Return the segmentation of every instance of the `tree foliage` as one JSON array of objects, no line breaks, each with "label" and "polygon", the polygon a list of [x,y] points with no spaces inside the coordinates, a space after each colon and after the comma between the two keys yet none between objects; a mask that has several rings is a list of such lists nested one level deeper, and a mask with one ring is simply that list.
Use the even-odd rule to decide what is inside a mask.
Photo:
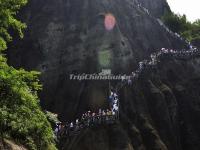
[{"label": "tree foliage", "polygon": [[22,69],[16,69],[8,65],[6,58],[3,51],[7,48],[7,42],[11,42],[12,38],[9,32],[10,30],[17,31],[20,37],[23,38],[23,30],[26,26],[25,24],[16,19],[16,15],[20,8],[26,4],[28,0],[0,0],[0,128],[1,136],[6,135],[20,142],[25,145],[30,149],[37,150],[35,149],[48,150],[53,150],[57,148],[55,148],[54,137],[53,132],[45,114],[42,111],[39,105],[39,99],[37,95],[38,91],[42,89],[42,87],[39,83],[38,77],[41,73],[34,71],[29,72]]},{"label": "tree foliage", "polygon": [[23,36],[23,29],[27,28],[26,27],[26,25],[17,19],[16,20],[16,15],[20,8],[26,4],[27,2],[27,0],[0,0],[0,51],[4,50],[7,48],[6,43],[7,42],[12,40],[12,38],[9,32],[9,29],[13,29],[18,32],[20,37],[22,38]]},{"label": "tree foliage", "polygon": [[12,67],[8,66],[5,62],[1,62],[0,65],[0,107],[0,126],[2,130],[13,138],[18,140],[29,147],[31,149],[46,149],[50,146],[56,148],[52,145],[54,144],[53,133],[50,125],[45,115],[41,110],[39,106],[39,101],[37,95],[37,91],[41,89],[41,85],[38,82],[38,77],[39,73],[34,71],[28,72],[22,69],[17,70]]},{"label": "tree foliage", "polygon": [[172,12],[167,12],[162,18],[162,19],[167,26],[174,32],[176,32],[183,36],[186,39],[191,42],[196,41],[194,40],[199,40],[200,42],[200,20],[198,20],[193,23],[189,22],[186,17],[185,15],[181,15],[175,14]]}]

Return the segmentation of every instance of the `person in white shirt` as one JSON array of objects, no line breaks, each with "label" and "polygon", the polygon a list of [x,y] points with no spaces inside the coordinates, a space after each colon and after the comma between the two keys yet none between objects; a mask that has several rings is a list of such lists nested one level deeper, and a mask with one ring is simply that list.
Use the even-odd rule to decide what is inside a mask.
[{"label": "person in white shirt", "polygon": [[143,69],[144,62],[143,64],[143,62],[139,62],[139,68],[140,70]]},{"label": "person in white shirt", "polygon": [[113,111],[116,111],[114,112],[118,111],[118,107],[117,104],[114,104],[113,107]]},{"label": "person in white shirt", "polygon": [[114,94],[114,98],[117,98],[118,95],[115,93]]},{"label": "person in white shirt", "polygon": [[74,126],[72,121],[70,124],[70,128],[73,128]]},{"label": "person in white shirt", "polygon": [[79,119],[76,119],[76,125],[80,124],[79,123]]}]

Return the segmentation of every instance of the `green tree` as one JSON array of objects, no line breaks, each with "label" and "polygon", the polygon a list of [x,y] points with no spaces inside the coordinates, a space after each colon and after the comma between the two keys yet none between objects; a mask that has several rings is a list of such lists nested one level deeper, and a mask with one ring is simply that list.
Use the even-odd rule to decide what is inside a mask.
[{"label": "green tree", "polygon": [[23,29],[27,28],[26,27],[26,25],[17,19],[16,20],[16,15],[18,11],[19,11],[22,6],[26,5],[27,1],[28,0],[0,0],[0,51],[4,50],[7,48],[7,44],[6,43],[11,41],[12,39],[12,38],[9,32],[8,33],[8,29],[13,29],[18,32],[20,37],[22,38],[23,36]]},{"label": "green tree", "polygon": [[167,26],[174,32],[180,33],[184,31],[189,29],[191,25],[190,22],[188,22],[185,15],[181,16],[181,15],[174,14],[173,12],[169,12],[165,14],[162,18],[162,19]]},{"label": "green tree", "polygon": [[183,36],[184,38],[193,43],[200,43],[200,20],[198,20],[193,23],[189,22],[186,17],[185,15],[179,15],[172,12],[167,12],[162,18],[163,22],[174,32],[176,32]]},{"label": "green tree", "polygon": [[27,26],[16,18],[16,15],[20,8],[26,4],[28,0],[0,0],[0,125],[1,137],[2,139],[5,135],[12,139],[16,140],[25,145],[30,149],[37,150],[35,149],[48,150],[56,150],[55,145],[53,132],[45,114],[42,111],[39,105],[39,99],[37,95],[38,91],[42,89],[42,87],[39,81],[38,77],[41,73],[34,71],[28,72],[23,69],[16,69],[8,65],[6,59],[4,55],[4,51],[7,47],[7,42],[11,41],[13,37],[9,34],[10,29],[17,32],[22,39],[23,35],[23,31]]}]

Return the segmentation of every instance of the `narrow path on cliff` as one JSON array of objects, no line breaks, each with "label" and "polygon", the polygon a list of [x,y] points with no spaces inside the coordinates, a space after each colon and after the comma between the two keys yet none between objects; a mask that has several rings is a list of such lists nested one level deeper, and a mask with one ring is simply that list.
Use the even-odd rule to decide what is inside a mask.
[{"label": "narrow path on cliff", "polygon": [[123,76],[120,82],[116,85],[114,89],[108,89],[110,90],[109,103],[110,108],[105,111],[101,109],[100,108],[98,113],[91,112],[89,111],[84,114],[83,114],[81,119],[76,119],[75,124],[72,122],[69,124],[65,124],[61,123],[57,124],[57,126],[55,130],[55,132],[57,139],[66,138],[74,136],[79,134],[83,129],[105,125],[111,125],[116,123],[120,120],[119,115],[120,114],[119,109],[120,103],[118,95],[119,91],[125,86],[133,85],[135,81],[139,78],[147,71],[157,69],[157,65],[161,62],[162,58],[173,58],[179,60],[183,60],[185,61],[196,58],[200,56],[200,51],[196,48],[192,48],[188,50],[183,50],[179,51],[175,50],[170,50],[163,48],[159,51],[159,52],[151,54],[149,60],[144,60],[140,62],[139,63],[139,68],[133,72],[131,74],[129,79],[127,81]]}]

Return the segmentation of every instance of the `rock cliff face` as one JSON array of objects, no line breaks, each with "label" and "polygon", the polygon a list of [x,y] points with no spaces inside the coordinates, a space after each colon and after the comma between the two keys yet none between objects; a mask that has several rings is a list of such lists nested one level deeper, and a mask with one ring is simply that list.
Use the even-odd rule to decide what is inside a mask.
[{"label": "rock cliff face", "polygon": [[[156,17],[160,17],[164,11],[169,9],[165,0],[139,0],[142,5],[149,9],[150,15],[137,5],[137,2],[132,0],[91,0],[31,0],[21,13],[20,17],[27,23],[28,27],[23,40],[16,40],[18,44],[14,47],[10,47],[8,54],[10,64],[19,67],[23,66],[27,69],[35,69],[42,72],[41,80],[45,88],[40,95],[43,108],[58,113],[63,121],[68,121],[80,115],[84,111],[90,109],[94,110],[100,107],[103,108],[107,106],[108,86],[108,81],[75,81],[69,80],[70,73],[97,73],[106,68],[111,69],[113,74],[125,73],[130,74],[137,66],[137,62],[146,58],[153,52],[163,47],[167,48],[180,49],[185,48],[185,43],[173,36],[157,23]],[[65,142],[64,149],[83,150],[142,150],[146,149],[153,150],[195,150],[200,148],[199,142],[199,135],[200,131],[198,122],[200,97],[199,96],[199,64],[198,60],[194,60],[187,62],[183,61],[169,60],[161,64],[158,72],[151,72],[138,82],[132,87],[125,87],[120,92],[121,107],[120,122],[114,126],[85,130],[80,136]],[[108,13],[113,15],[116,20],[116,24],[113,30],[109,31],[104,28],[104,18]]]},{"label": "rock cliff face", "polygon": [[139,0],[137,1],[143,5],[141,6],[143,6],[149,10],[153,16],[160,18],[161,17],[165,14],[163,13],[170,11],[170,9],[168,3],[167,4],[166,0]]},{"label": "rock cliff face", "polygon": [[92,128],[85,130],[79,135],[65,141],[62,147],[69,150],[73,149],[80,150],[90,150],[94,149],[101,150],[103,149],[108,150],[174,150],[194,150],[199,149],[200,145],[199,141],[200,139],[199,135],[200,127],[199,129],[200,122],[198,121],[200,113],[200,105],[199,86],[200,80],[199,71],[199,59],[191,60],[187,62],[180,60],[171,59],[167,58],[162,61],[157,68],[158,70],[147,72],[136,82],[131,86],[126,86],[120,90],[120,100],[121,105],[120,122],[115,125],[98,128]]}]

